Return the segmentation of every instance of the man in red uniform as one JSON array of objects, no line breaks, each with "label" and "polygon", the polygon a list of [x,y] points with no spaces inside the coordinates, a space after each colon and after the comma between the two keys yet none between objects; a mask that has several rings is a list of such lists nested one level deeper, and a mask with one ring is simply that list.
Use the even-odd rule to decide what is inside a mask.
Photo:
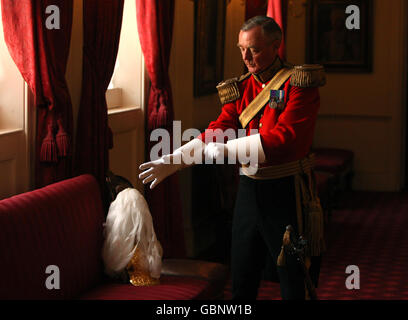
[{"label": "man in red uniform", "polygon": [[[144,183],[152,182],[151,188],[177,170],[196,163],[200,163],[203,155],[213,159],[235,155],[243,165],[243,169],[236,201],[233,223],[231,261],[233,299],[255,299],[267,257],[271,256],[275,264],[281,251],[282,239],[287,225],[292,225],[299,233],[303,235],[303,213],[299,211],[300,203],[298,186],[303,185],[296,178],[309,169],[307,158],[313,139],[315,124],[320,103],[318,86],[324,84],[324,75],[321,68],[308,66],[292,67],[282,62],[278,56],[282,35],[280,28],[272,18],[258,16],[245,22],[239,34],[238,47],[249,72],[239,78],[228,80],[217,86],[223,106],[222,111],[217,120],[210,123],[208,129],[224,131],[246,129],[246,136],[236,139],[230,139],[225,143],[207,130],[199,136],[171,154],[141,165],[140,169],[145,171],[139,175]],[[305,299],[304,276],[301,269],[293,256],[287,255],[285,264],[276,268],[281,286],[282,299]],[[240,161],[248,150],[255,151],[259,170],[250,172],[245,164]],[[313,252],[318,255],[319,248]]]}]

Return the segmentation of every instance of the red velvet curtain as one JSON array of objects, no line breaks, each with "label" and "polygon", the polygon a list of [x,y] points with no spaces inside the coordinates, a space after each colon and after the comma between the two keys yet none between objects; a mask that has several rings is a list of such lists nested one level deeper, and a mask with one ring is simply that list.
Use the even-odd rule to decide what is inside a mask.
[{"label": "red velvet curtain", "polygon": [[35,186],[40,187],[72,176],[71,144],[73,120],[71,100],[65,77],[71,34],[73,7],[73,0],[2,0],[2,17],[5,41],[11,56],[34,95],[37,112],[37,120],[35,154]]},{"label": "red velvet curtain", "polygon": [[286,32],[287,14],[287,4],[285,0],[268,0],[267,16],[274,18],[276,22],[280,25],[283,34],[282,41],[279,51],[279,55],[282,60],[285,60],[286,56],[285,36]]},{"label": "red velvet curtain", "polygon": [[[150,151],[155,142],[150,142],[150,135],[153,130],[159,128],[167,129],[172,135],[173,107],[171,85],[168,71],[172,38],[174,13],[174,1],[152,0],[148,1],[142,0],[136,0],[137,21],[139,36],[147,70],[151,81],[151,85],[146,115],[147,127],[146,133],[147,157],[150,158]],[[177,174],[167,178],[152,190],[146,187],[146,196],[153,219],[157,236],[163,247],[163,257],[185,257],[185,250],[183,220]]]},{"label": "red velvet curtain", "polygon": [[245,3],[245,20],[247,20],[253,17],[260,15],[266,15],[268,4],[268,0],[247,0]]},{"label": "red velvet curtain", "polygon": [[82,91],[78,118],[75,163],[76,174],[90,173],[96,177],[101,187],[104,197],[106,194],[105,178],[109,167],[109,149],[113,147],[113,140],[112,133],[108,125],[107,106],[105,95],[114,70],[119,45],[124,1],[120,0],[83,0],[83,27],[84,33]]}]

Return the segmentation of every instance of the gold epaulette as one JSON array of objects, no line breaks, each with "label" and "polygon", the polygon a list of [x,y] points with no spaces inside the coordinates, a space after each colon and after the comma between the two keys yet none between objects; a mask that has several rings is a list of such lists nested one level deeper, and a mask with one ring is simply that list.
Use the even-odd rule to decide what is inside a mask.
[{"label": "gold epaulette", "polygon": [[321,65],[313,64],[315,65],[308,64],[304,64],[306,65],[301,65],[293,67],[295,71],[291,77],[290,83],[292,86],[305,87],[317,87],[324,86],[326,82],[326,77],[324,67]]},{"label": "gold epaulette", "polygon": [[220,82],[216,87],[217,88],[220,100],[223,105],[234,101],[240,98],[240,94],[239,90],[238,83],[249,77],[252,74],[248,73],[244,75],[238,78],[239,77],[237,77]]}]

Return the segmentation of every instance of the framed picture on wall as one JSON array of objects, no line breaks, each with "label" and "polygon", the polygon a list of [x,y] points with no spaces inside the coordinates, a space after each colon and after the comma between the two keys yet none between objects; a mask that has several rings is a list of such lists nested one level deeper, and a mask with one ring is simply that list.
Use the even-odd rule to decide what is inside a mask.
[{"label": "framed picture on wall", "polygon": [[195,97],[211,94],[217,92],[216,88],[217,84],[223,80],[224,56],[225,28],[226,6],[228,1],[224,0],[194,0],[195,22],[195,46],[194,50],[195,54],[194,61],[194,95]]},{"label": "framed picture on wall", "polygon": [[324,65],[325,69],[330,72],[372,72],[372,43],[373,35],[372,20],[373,0],[311,0],[308,5],[306,24],[307,35],[306,40],[306,62],[313,64],[320,64]]}]

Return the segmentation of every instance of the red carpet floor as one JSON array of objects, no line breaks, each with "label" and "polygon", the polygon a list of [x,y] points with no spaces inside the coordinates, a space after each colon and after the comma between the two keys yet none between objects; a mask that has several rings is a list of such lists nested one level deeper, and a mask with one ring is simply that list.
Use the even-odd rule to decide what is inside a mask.
[{"label": "red carpet floor", "polygon": [[[319,282],[317,292],[319,300],[408,300],[408,193],[390,193],[354,192],[344,197],[341,203],[342,209],[334,210],[329,224],[326,230],[328,249],[323,257]],[[258,300],[280,300],[279,285],[275,283],[263,281],[259,291]],[[360,289],[348,290],[345,284],[347,276],[346,269],[350,265],[358,266],[360,273]],[[225,289],[225,299],[231,299],[230,282]]]}]

